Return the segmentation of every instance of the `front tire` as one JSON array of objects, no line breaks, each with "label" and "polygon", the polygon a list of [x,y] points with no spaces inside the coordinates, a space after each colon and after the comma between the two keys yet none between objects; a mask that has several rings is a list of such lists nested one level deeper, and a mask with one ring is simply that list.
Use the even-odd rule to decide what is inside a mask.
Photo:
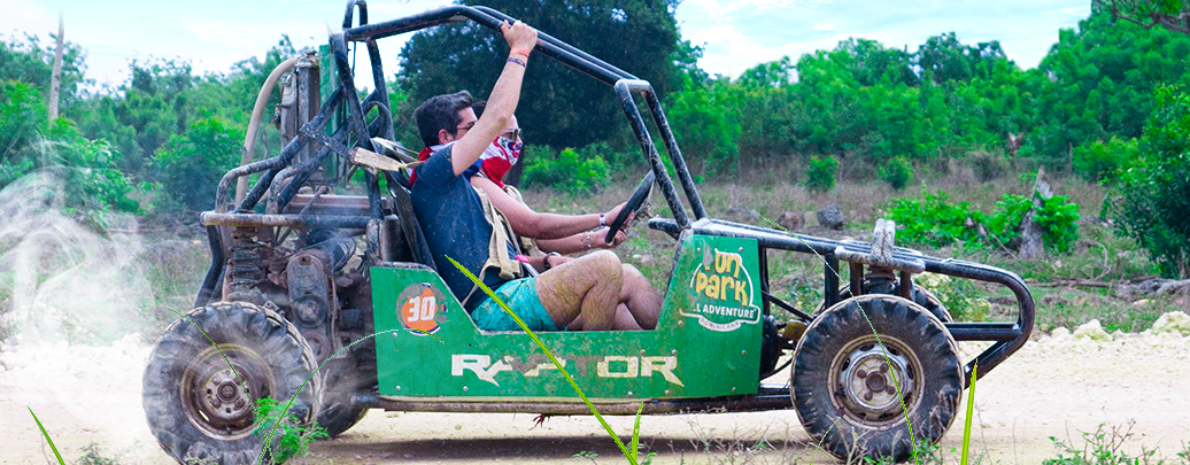
[{"label": "front tire", "polygon": [[829,452],[842,459],[873,458],[890,458],[898,462],[908,460],[913,448],[910,431],[917,442],[937,443],[953,422],[963,386],[963,373],[955,342],[938,318],[917,304],[899,297],[886,295],[866,295],[843,301],[822,313],[809,327],[797,347],[792,375],[793,403],[804,428]]},{"label": "front tire", "polygon": [[318,367],[314,355],[296,328],[277,313],[248,303],[218,302],[195,310],[169,327],[153,348],[144,375],[143,403],[151,431],[167,454],[182,463],[197,461],[227,465],[256,463],[263,449],[263,438],[254,433],[256,399],[269,396],[283,406],[298,393],[288,413],[296,416],[301,424],[309,424],[318,408],[321,379],[309,376]]}]

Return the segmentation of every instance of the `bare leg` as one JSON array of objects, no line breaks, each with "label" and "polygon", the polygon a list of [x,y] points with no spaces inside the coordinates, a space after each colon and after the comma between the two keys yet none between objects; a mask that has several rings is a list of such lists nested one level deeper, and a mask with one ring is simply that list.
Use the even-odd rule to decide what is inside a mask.
[{"label": "bare leg", "polygon": [[[632,315],[630,311],[626,305],[621,303],[617,307],[612,330],[641,330],[643,329]],[[569,331],[582,331],[583,316],[579,315],[565,328]]]},{"label": "bare leg", "polygon": [[662,299],[651,286],[648,281],[638,269],[628,264],[622,264],[623,284],[620,297],[620,301],[626,304],[632,315],[642,329],[654,329],[657,324],[662,303]]},{"label": "bare leg", "polygon": [[613,330],[625,330],[634,331],[643,329],[632,314],[629,309],[625,304],[619,304],[614,318]]},{"label": "bare leg", "polygon": [[583,316],[582,326],[584,330],[607,330],[612,328],[623,281],[620,261],[612,252],[601,251],[562,264],[537,277],[536,286],[541,302],[559,328],[566,327],[579,315]]}]

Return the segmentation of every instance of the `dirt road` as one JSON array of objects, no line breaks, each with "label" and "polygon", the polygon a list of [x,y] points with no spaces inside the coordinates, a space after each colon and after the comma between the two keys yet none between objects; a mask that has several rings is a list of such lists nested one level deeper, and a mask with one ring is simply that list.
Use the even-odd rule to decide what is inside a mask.
[{"label": "dirt road", "polygon": [[[976,417],[972,445],[992,460],[983,463],[1034,464],[1057,454],[1049,437],[1069,438],[1082,447],[1081,432],[1093,431],[1101,424],[1124,426],[1135,420],[1132,438],[1123,449],[1138,454],[1143,446],[1172,458],[1190,439],[1190,335],[1117,335],[1113,340],[1099,341],[1063,335],[1039,337],[977,384]],[[134,334],[109,347],[76,347],[65,345],[0,346],[0,464],[41,464],[51,455],[26,407],[32,407],[69,462],[84,454],[80,449],[95,442],[105,457],[119,459],[121,463],[170,463],[148,431],[140,404],[141,376],[149,349]],[[338,439],[317,443],[306,463],[354,464],[359,463],[624,463],[615,446],[592,417],[554,417],[535,429],[533,415],[404,414],[373,411],[359,425]],[[644,417],[641,424],[643,449],[660,454],[653,463],[809,463],[835,463],[816,450],[792,411],[759,413]],[[948,451],[961,443],[961,415],[940,446],[949,463],[957,460],[957,453]],[[612,427],[625,434],[631,431],[631,418],[611,418]],[[578,453],[595,454],[593,459],[574,459]],[[978,347],[963,347],[966,356],[976,353]],[[769,381],[788,380],[787,373]]]}]

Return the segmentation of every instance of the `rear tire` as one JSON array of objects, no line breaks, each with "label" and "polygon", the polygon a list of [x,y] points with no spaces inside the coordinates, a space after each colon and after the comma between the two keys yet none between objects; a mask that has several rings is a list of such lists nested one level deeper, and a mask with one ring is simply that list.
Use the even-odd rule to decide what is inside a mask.
[{"label": "rear tire", "polygon": [[826,310],[810,325],[797,347],[792,375],[793,404],[804,427],[824,449],[843,460],[890,458],[898,462],[907,460],[913,450],[909,429],[918,442],[937,443],[953,422],[963,386],[963,372],[955,342],[938,318],[916,303],[894,296],[872,294],[846,300]]},{"label": "rear tire", "polygon": [[376,379],[374,375],[370,376],[360,369],[353,359],[349,357],[345,359],[336,359],[326,363],[322,370],[325,374],[323,385],[321,405],[322,409],[317,416],[317,424],[324,429],[329,438],[334,438],[351,428],[366,416],[367,408],[352,407],[351,396],[353,392],[368,389],[376,385]]},{"label": "rear tire", "polygon": [[309,377],[317,367],[313,353],[296,328],[277,313],[248,303],[219,302],[194,310],[168,328],[152,349],[144,375],[143,402],[150,429],[166,453],[181,463],[256,464],[263,449],[263,438],[254,434],[255,404],[257,399],[268,396],[283,406],[298,394],[288,412],[296,416],[301,424],[308,424],[318,409],[321,380],[319,376]]}]

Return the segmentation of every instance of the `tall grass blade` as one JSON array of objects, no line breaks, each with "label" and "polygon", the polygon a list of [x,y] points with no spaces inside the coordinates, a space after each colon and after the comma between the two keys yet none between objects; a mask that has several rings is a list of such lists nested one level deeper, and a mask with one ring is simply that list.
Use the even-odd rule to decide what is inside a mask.
[{"label": "tall grass blade", "polygon": [[966,416],[965,421],[960,464],[964,465],[968,465],[969,450],[971,431],[974,399],[978,369],[978,362],[976,361],[973,368],[971,376],[971,384],[969,389],[966,410]]},{"label": "tall grass blade", "polygon": [[552,362],[587,406],[618,446],[631,465],[637,465],[635,454],[629,451],[610,426],[585,395],[571,376],[553,354],[527,325],[487,286],[472,273],[448,255],[447,259],[470,279],[491,298],[525,331]]},{"label": "tall grass blade", "polygon": [[643,401],[638,408],[633,429],[631,447],[632,458],[639,461],[639,445],[640,423],[643,410]]},{"label": "tall grass blade", "polygon": [[233,373],[235,373],[237,379],[240,383],[245,393],[248,393],[248,387],[246,383],[242,378],[239,373],[226,355],[207,333],[188,316],[169,308],[165,309],[188,321],[206,337],[211,344],[221,355]]},{"label": "tall grass blade", "polygon": [[33,412],[30,407],[27,406],[27,408],[37,424],[43,435],[52,449],[57,460],[60,465],[65,465],[64,461],[52,440],[41,423],[37,417]]}]

